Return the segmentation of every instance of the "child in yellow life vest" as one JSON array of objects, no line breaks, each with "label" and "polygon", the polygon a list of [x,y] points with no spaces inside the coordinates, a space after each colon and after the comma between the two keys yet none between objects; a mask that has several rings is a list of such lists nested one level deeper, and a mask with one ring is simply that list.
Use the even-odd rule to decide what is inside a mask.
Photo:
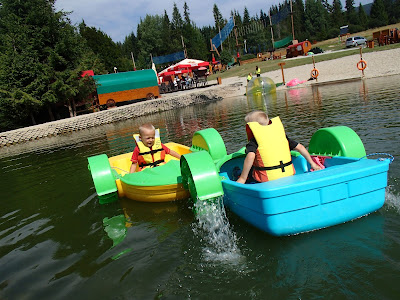
[{"label": "child in yellow life vest", "polygon": [[262,111],[253,111],[246,115],[245,120],[247,124],[246,129],[249,141],[246,147],[246,156],[241,174],[237,181],[239,183],[255,183],[264,182],[288,176],[294,175],[294,168],[291,161],[290,150],[296,150],[304,157],[314,170],[322,169],[312,159],[309,153],[305,147],[299,143],[288,138],[285,133],[279,117],[274,118],[270,120],[266,113]]},{"label": "child in yellow life vest", "polygon": [[249,82],[252,78],[252,73],[249,73],[247,77],[247,82]]},{"label": "child in yellow life vest", "polygon": [[179,159],[181,155],[162,144],[159,135],[158,131],[156,136],[156,130],[152,124],[144,124],[139,127],[139,135],[134,135],[136,144],[136,147],[133,152],[131,160],[132,164],[130,169],[130,173],[134,173],[138,164],[139,166],[139,171],[147,167],[156,167],[164,163],[166,153]]}]

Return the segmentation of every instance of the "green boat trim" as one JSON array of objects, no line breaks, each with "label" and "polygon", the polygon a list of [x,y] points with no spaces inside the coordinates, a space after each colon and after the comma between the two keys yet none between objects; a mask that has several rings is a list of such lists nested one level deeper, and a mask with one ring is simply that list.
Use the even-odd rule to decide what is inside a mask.
[{"label": "green boat trim", "polygon": [[163,165],[153,168],[147,168],[139,172],[127,174],[119,179],[124,183],[133,186],[161,186],[177,184],[182,184],[182,178],[180,168],[180,162],[177,160],[172,160],[167,163]]},{"label": "green boat trim", "polygon": [[309,150],[310,154],[318,155],[335,156],[351,157],[360,158],[365,156],[366,152],[363,144],[360,138],[355,131],[350,128],[346,126],[333,126],[335,127],[322,128],[316,131],[311,138],[309,146]]}]

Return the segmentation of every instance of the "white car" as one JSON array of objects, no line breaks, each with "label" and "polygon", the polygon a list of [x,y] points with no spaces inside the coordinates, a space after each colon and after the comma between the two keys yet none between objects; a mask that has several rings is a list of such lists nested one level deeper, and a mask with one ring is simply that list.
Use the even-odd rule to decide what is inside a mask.
[{"label": "white car", "polygon": [[346,46],[347,48],[351,47],[355,47],[361,45],[365,45],[367,41],[364,37],[356,36],[352,37],[351,37],[346,40]]}]

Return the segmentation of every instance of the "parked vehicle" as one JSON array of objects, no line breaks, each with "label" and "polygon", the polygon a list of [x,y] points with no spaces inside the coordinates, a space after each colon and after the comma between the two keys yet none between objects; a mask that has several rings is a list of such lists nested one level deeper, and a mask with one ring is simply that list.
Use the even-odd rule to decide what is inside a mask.
[{"label": "parked vehicle", "polygon": [[357,36],[353,36],[355,37],[351,37],[346,40],[346,48],[359,46],[360,45],[366,45],[367,40],[363,37]]}]

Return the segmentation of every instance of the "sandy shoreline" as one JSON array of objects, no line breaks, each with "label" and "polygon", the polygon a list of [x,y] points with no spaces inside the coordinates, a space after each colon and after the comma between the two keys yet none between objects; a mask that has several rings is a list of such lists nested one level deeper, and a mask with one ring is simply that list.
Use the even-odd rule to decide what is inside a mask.
[{"label": "sandy shoreline", "polygon": [[[241,96],[245,95],[247,82],[245,77],[232,77],[222,79],[222,84],[217,85],[215,80],[209,82],[209,87],[180,91],[168,94],[163,94],[161,98],[118,107],[114,109],[51,122],[0,133],[0,147],[23,143],[51,136],[66,134],[89,128],[124,120],[138,116],[138,111],[143,115],[149,114],[201,103],[208,103],[231,97]],[[362,72],[356,68],[360,58],[359,53],[345,57],[316,63],[316,67],[319,71],[318,81],[306,81],[302,86],[327,83],[346,80],[361,80]],[[363,54],[363,58],[367,63],[367,67],[364,71],[364,78],[372,78],[400,74],[400,48],[373,52]],[[308,80],[314,65],[310,64],[284,69],[285,82],[295,78],[302,80]],[[260,74],[264,77],[269,77],[276,83],[282,83],[282,74],[281,69]],[[284,90],[288,87],[281,85],[276,90]],[[305,59],[305,57],[299,57],[294,59]]]},{"label": "sandy shoreline", "polygon": [[[362,78],[362,72],[357,69],[357,64],[360,60],[360,55],[356,54],[340,58],[316,63],[316,67],[319,72],[318,83],[323,83]],[[372,52],[363,54],[363,60],[367,62],[367,67],[364,71],[364,78],[372,78],[400,74],[400,48],[388,50]],[[246,85],[246,78],[236,77],[222,79],[222,84],[219,88],[218,95],[226,98],[231,96],[242,95],[245,93]],[[285,83],[295,78],[302,80],[306,80],[310,78],[313,67],[312,63],[305,65],[284,69]],[[270,78],[276,83],[282,83],[282,74],[281,70],[277,70],[269,72],[262,73],[261,76]],[[304,85],[316,84],[315,80],[304,82]],[[285,90],[286,86],[280,86],[277,90]],[[234,87],[232,90],[225,87]],[[305,59],[305,57],[301,57],[300,59]]]}]

